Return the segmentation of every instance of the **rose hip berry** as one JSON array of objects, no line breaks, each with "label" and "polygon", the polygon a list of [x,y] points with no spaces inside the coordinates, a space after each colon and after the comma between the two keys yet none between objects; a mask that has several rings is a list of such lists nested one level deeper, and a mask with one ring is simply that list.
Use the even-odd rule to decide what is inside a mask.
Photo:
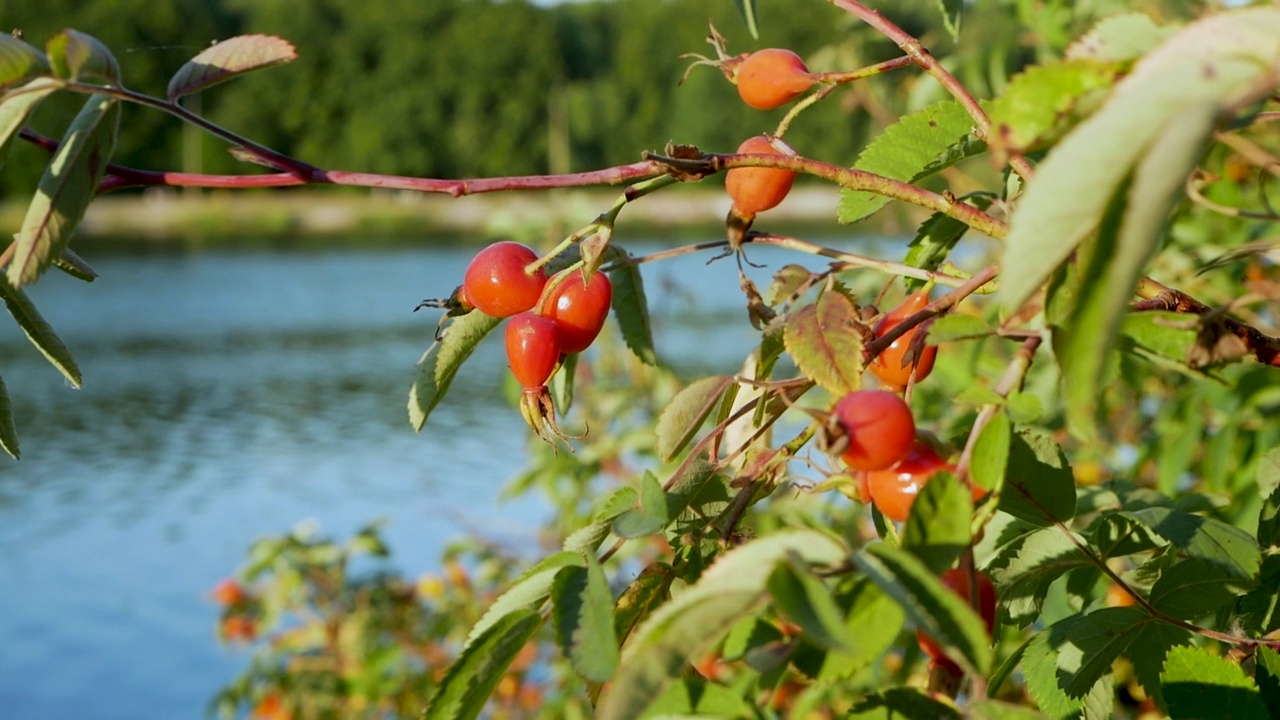
[{"label": "rose hip berry", "polygon": [[808,90],[815,81],[802,59],[790,50],[775,48],[759,50],[746,57],[738,68],[736,79],[738,93],[745,103],[754,108],[764,110],[775,109],[795,99]]},{"label": "rose hip berry", "polygon": [[[727,191],[733,202],[734,212],[749,220],[759,213],[777,206],[788,194],[792,186],[796,173],[789,170],[759,167],[735,167],[727,172],[725,182]],[[738,147],[737,153],[768,154],[785,156],[789,154],[777,148],[767,136],[758,136],[747,139]]]},{"label": "rose hip berry", "polygon": [[[914,368],[914,380],[919,383],[931,373],[937,353],[937,345],[924,345],[914,363],[907,364],[906,358],[919,327],[913,327],[894,341],[871,362],[870,370],[886,387],[901,392],[909,383]],[[882,337],[908,317],[920,311],[929,303],[927,291],[921,291],[911,295],[898,307],[890,311],[875,325],[874,332],[876,337]]]},{"label": "rose hip berry", "polygon": [[562,353],[569,354],[581,352],[591,345],[601,330],[609,312],[612,296],[612,287],[609,278],[602,272],[594,272],[589,280],[584,282],[581,271],[573,269],[551,292],[543,304],[542,313],[556,322],[559,332]]},{"label": "rose hip berry", "polygon": [[514,376],[526,390],[534,390],[544,387],[558,364],[561,354],[561,342],[557,325],[554,320],[531,312],[524,312],[509,319],[506,330],[506,347],[509,366]]},{"label": "rose hip berry", "polygon": [[[979,613],[985,623],[988,636],[993,632],[995,615],[996,593],[993,583],[987,575],[977,572],[976,578]],[[955,568],[946,571],[941,575],[940,580],[944,586],[968,602],[973,596],[970,574],[965,569]],[[917,638],[921,650],[932,659],[933,663],[944,665],[954,670],[959,671],[953,660],[947,657],[940,644],[933,638],[918,629]]]},{"label": "rose hip berry", "polygon": [[473,259],[466,270],[459,300],[471,305],[488,315],[500,318],[510,317],[533,308],[540,296],[547,280],[546,272],[541,268],[530,274],[524,269],[539,258],[534,251],[521,243],[505,241],[493,244],[480,251]]},{"label": "rose hip berry", "polygon": [[846,440],[840,458],[851,468],[857,470],[886,470],[906,457],[915,439],[915,423],[909,406],[896,394],[881,390],[859,390],[846,395],[837,402],[832,411],[837,424],[844,432]]},{"label": "rose hip berry", "polygon": [[867,487],[873,504],[886,517],[899,522],[905,521],[919,491],[938,470],[954,471],[954,467],[938,456],[936,450],[927,442],[917,437],[904,458],[891,468],[867,472]]}]

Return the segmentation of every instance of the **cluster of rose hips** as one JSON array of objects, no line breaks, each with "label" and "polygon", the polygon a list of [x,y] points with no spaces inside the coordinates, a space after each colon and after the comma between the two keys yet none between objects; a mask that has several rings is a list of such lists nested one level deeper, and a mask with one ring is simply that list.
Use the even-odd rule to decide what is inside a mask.
[{"label": "cluster of rose hips", "polygon": [[258,624],[256,618],[257,599],[241,584],[230,578],[225,578],[217,583],[210,593],[210,597],[224,609],[219,625],[220,633],[223,639],[229,642],[251,642],[258,637]]},{"label": "cluster of rose hips", "polygon": [[468,312],[474,309],[496,318],[508,318],[505,335],[508,364],[513,375],[524,389],[520,405],[522,415],[539,436],[548,439],[547,431],[560,435],[554,416],[554,406],[546,385],[566,356],[581,352],[589,347],[602,329],[612,302],[612,285],[606,274],[597,271],[588,276],[577,266],[549,276],[533,250],[519,242],[505,241],[492,244],[477,253],[466,269],[463,282],[451,299],[454,312]]}]

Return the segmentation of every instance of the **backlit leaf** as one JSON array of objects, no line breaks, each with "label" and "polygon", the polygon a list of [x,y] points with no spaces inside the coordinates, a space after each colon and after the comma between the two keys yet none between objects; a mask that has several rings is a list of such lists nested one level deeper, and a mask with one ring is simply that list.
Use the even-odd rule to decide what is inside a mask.
[{"label": "backlit leaf", "polygon": [[88,98],[62,139],[38,185],[16,239],[16,251],[8,269],[9,282],[15,287],[34,282],[55,259],[61,256],[96,191],[114,149],[119,124],[120,110],[116,101],[103,95],[93,95]]},{"label": "backlit leaf", "polygon": [[477,311],[472,311],[455,319],[444,329],[441,339],[433,343],[418,361],[408,403],[409,420],[415,430],[421,430],[430,414],[443,398],[459,369],[482,339],[499,325],[501,320]]},{"label": "backlit leaf", "polygon": [[[613,290],[611,305],[625,344],[639,360],[649,365],[656,365],[657,361],[652,332],[652,326],[642,276],[637,265],[625,263],[617,266],[608,272]],[[625,257],[621,250],[614,244],[613,249]]]},{"label": "backlit leaf", "polygon": [[804,564],[787,559],[777,565],[767,582],[767,587],[775,605],[782,614],[800,627],[806,639],[825,649],[852,651],[858,639],[845,627],[843,614],[833,601],[831,589]]},{"label": "backlit leaf", "polygon": [[962,717],[960,713],[955,707],[928,696],[920,689],[908,687],[894,687],[871,694],[857,702],[851,709],[850,714],[843,716],[848,720],[881,720],[957,720]]},{"label": "backlit leaf", "polygon": [[28,338],[53,366],[58,369],[73,387],[80,388],[82,383],[81,372],[70,352],[58,336],[23,291],[13,287],[6,278],[0,276],[0,291],[6,307]]},{"label": "backlit leaf", "polygon": [[114,85],[120,82],[120,67],[115,57],[103,43],[94,37],[72,29],[67,29],[52,37],[46,44],[46,52],[48,61],[55,74],[64,79],[81,82],[96,82]]},{"label": "backlit leaf", "polygon": [[619,642],[625,642],[633,630],[669,597],[670,588],[674,575],[672,567],[665,562],[655,561],[646,567],[627,587],[617,601],[614,613],[614,633]]},{"label": "backlit leaf", "polygon": [[1090,60],[1074,60],[1033,66],[1014,76],[999,98],[992,103],[990,113],[992,125],[991,144],[993,151],[1025,153],[1055,139],[1068,129],[1073,120],[1073,111],[1078,103],[1088,99],[1090,95],[1110,88],[1120,74],[1119,64]]},{"label": "backlit leaf", "polygon": [[1140,609],[1132,607],[1102,608],[1086,615],[1075,615],[1059,622],[1047,629],[1051,651],[1055,657],[1057,684],[1070,698],[1083,698],[1101,678],[1111,671],[1112,663],[1125,652],[1146,624],[1155,622]]},{"label": "backlit leaf", "polygon": [[969,720],[1050,720],[1048,716],[1027,707],[1002,702],[995,700],[984,700],[971,703],[967,706]]},{"label": "backlit leaf", "polygon": [[[1271,547],[1280,546],[1280,488],[1275,488],[1265,500],[1259,514],[1257,537],[1259,544],[1264,547]],[[1270,455],[1276,455],[1275,450]]]},{"label": "backlit leaf", "polygon": [[669,461],[688,445],[707,418],[718,405],[724,394],[733,384],[733,379],[726,376],[711,376],[691,383],[675,395],[659,416],[655,429],[656,449],[660,458],[665,461]]},{"label": "backlit leaf", "polygon": [[1176,564],[1163,572],[1149,593],[1148,600],[1157,609],[1173,617],[1184,620],[1192,620],[1214,612],[1235,602],[1236,598],[1248,591],[1254,583],[1251,579],[1246,581],[1233,577],[1223,568],[1195,559],[1187,559]]},{"label": "backlit leaf", "polygon": [[1189,631],[1164,622],[1150,622],[1142,626],[1129,647],[1127,654],[1133,664],[1134,672],[1147,695],[1161,707],[1165,706],[1160,675],[1164,667],[1166,656],[1172,648],[1192,643],[1193,636]]},{"label": "backlit leaf", "polygon": [[830,650],[826,655],[818,679],[823,682],[847,679],[869,665],[894,644],[905,621],[905,614],[896,601],[877,586],[865,578],[858,578],[848,590],[838,591],[837,597],[840,605],[848,608],[844,620],[848,633],[857,639],[851,650]]},{"label": "backlit leaf", "polygon": [[466,641],[466,647],[478,642],[479,637],[507,617],[527,611],[536,611],[550,596],[555,575],[564,567],[584,564],[583,556],[570,552],[560,552],[546,557],[531,567],[494,602],[471,630]]},{"label": "backlit leaf", "polygon": [[1005,479],[1012,440],[1012,430],[1010,422],[1003,411],[997,411],[980,433],[974,447],[970,464],[970,475],[973,482],[979,487],[992,491],[1001,488]]},{"label": "backlit leaf", "polygon": [[1050,586],[1065,574],[1075,569],[1092,567],[1090,560],[1070,538],[1055,527],[1036,530],[1015,538],[1000,546],[985,570],[999,589],[999,604],[1004,618],[1017,626],[1026,626],[1038,618]]},{"label": "backlit leaf", "polygon": [[[972,135],[973,119],[957,102],[946,101],[925,108],[902,118],[875,137],[860,155],[853,167],[897,180],[913,182],[947,168],[964,159],[985,151],[987,146]],[[875,213],[890,201],[887,197],[868,192],[842,189],[837,218],[843,223],[853,223]]]},{"label": "backlit leaf", "polygon": [[618,642],[614,629],[613,600],[603,569],[593,556],[588,556],[586,566],[574,564],[563,567],[555,575],[552,586],[553,618],[559,646],[574,668],[585,679],[592,682],[605,682],[612,677],[617,667],[619,655]]},{"label": "backlit leaf", "polygon": [[13,416],[11,401],[6,387],[2,377],[0,379],[0,447],[15,460],[20,459],[20,451],[16,427]]},{"label": "backlit leaf", "polygon": [[0,90],[4,90],[50,72],[50,67],[46,57],[39,50],[27,43],[10,35],[0,33]]},{"label": "backlit leaf", "polygon": [[613,522],[613,531],[619,538],[630,538],[641,537],[661,531],[669,521],[667,501],[662,485],[651,472],[645,472],[641,478],[638,496],[639,506],[629,509],[618,516]]},{"label": "backlit leaf", "polygon": [[803,373],[837,398],[860,388],[863,369],[863,340],[857,308],[851,300],[841,292],[827,291],[815,303],[804,307],[789,315],[785,326],[784,339],[787,350]]},{"label": "backlit leaf", "polygon": [[1131,343],[1163,357],[1182,363],[1186,362],[1190,350],[1196,341],[1196,330],[1195,323],[1189,323],[1187,316],[1176,313],[1153,311],[1130,313],[1123,318],[1121,327],[1122,341],[1121,348],[1125,347],[1123,340],[1127,339]]},{"label": "backlit leaf", "polygon": [[855,564],[887,594],[897,600],[910,620],[922,631],[936,640],[949,657],[979,673],[985,675],[991,664],[993,655],[985,624],[965,600],[945,587],[931,570],[907,551],[880,542],[865,547],[853,557]]},{"label": "backlit leaf", "polygon": [[424,720],[469,720],[477,717],[515,657],[541,626],[543,620],[537,611],[526,609],[506,615],[471,640],[450,667],[431,699],[423,715]]},{"label": "backlit leaf", "polygon": [[238,36],[219,42],[204,50],[182,66],[169,81],[167,92],[168,98],[172,101],[251,71],[293,61],[297,58],[296,50],[290,42],[278,37],[258,34]]},{"label": "backlit leaf", "polygon": [[[970,228],[967,224],[940,213],[934,213],[920,225],[904,259],[904,264],[930,270],[936,270],[947,257],[956,244]],[[904,277],[903,281],[908,291],[914,292],[924,286],[925,280]],[[990,197],[985,195],[967,198],[972,204],[984,210],[990,205]]]},{"label": "backlit leaf", "polygon": [[1135,60],[1153,49],[1177,31],[1180,27],[1171,25],[1159,26],[1147,15],[1140,13],[1131,13],[1111,16],[1100,21],[1091,29],[1068,47],[1065,54],[1068,59],[1088,59],[1121,62]]},{"label": "backlit leaf", "polygon": [[776,563],[794,553],[807,564],[832,565],[846,558],[847,550],[829,535],[809,530],[789,530],[775,533],[740,546],[722,555],[695,583],[657,609],[633,634],[625,649],[619,670],[597,708],[596,718],[611,720],[638,717],[666,690],[690,660],[700,656],[711,643],[719,639],[738,621],[758,610],[767,602],[766,582]]},{"label": "backlit leaf", "polygon": [[1200,718],[1261,718],[1269,716],[1258,687],[1244,672],[1240,666],[1203,649],[1191,647],[1179,647],[1170,650],[1161,678],[1164,684],[1163,691],[1171,717]]},{"label": "backlit leaf", "polygon": [[984,337],[994,334],[994,330],[987,322],[980,318],[972,315],[953,313],[938,318],[929,327],[927,340],[931,344]]}]

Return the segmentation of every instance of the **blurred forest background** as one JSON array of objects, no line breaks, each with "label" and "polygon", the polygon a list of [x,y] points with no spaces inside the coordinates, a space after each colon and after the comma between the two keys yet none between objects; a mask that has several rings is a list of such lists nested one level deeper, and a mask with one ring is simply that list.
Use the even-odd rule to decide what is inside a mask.
[{"label": "blurred forest background", "polygon": [[[278,34],[296,44],[300,57],[293,65],[255,74],[184,101],[222,125],[310,162],[336,169],[435,177],[465,177],[578,171],[637,161],[642,149],[659,149],[670,140],[713,151],[732,151],[743,138],[772,128],[784,111],[762,114],[738,102],[734,88],[712,67],[696,67],[681,86],[690,53],[715,54],[705,40],[710,20],[728,38],[731,54],[769,46],[792,47],[817,71],[855,68],[899,55],[893,44],[823,2],[759,0],[761,37],[751,40],[731,0],[620,0],[539,6],[519,0],[0,0],[0,28],[22,30],[27,40],[40,47],[54,33],[69,26],[96,36],[119,56],[129,88],[162,96],[170,73],[212,41],[246,33]],[[895,22],[918,36],[980,96],[988,96],[1024,63],[1055,53],[1093,18],[1126,8],[1159,16],[1173,3],[1154,2],[989,0],[966,7],[958,43],[945,31],[937,0],[908,0],[890,4]],[[901,112],[942,97],[935,83],[917,74],[858,83],[805,114],[787,137],[801,152],[851,164],[874,126],[890,122]],[[252,172],[226,154],[224,144],[153,110],[126,106],[117,162],[145,168],[213,172]],[[22,145],[0,179],[0,199],[30,192],[48,156]],[[37,131],[59,137],[81,99],[69,96],[44,103],[32,122]]]}]

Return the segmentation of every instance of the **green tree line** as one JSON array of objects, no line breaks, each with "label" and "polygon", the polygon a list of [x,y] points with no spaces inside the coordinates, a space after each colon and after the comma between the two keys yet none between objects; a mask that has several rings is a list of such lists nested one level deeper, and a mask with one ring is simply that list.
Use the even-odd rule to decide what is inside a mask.
[{"label": "green tree line", "polygon": [[[897,56],[898,48],[843,14],[812,6],[796,12],[792,0],[759,0],[760,39],[751,39],[731,0],[620,0],[539,7],[522,0],[177,0],[157,3],[150,0],[0,0],[0,27],[19,30],[37,47],[66,26],[97,36],[120,57],[128,87],[161,96],[171,73],[210,42],[237,34],[264,33],[282,36],[297,45],[300,58],[290,66],[259,73],[200,96],[201,110],[217,122],[265,144],[324,167],[418,176],[461,177],[577,171],[636,161],[642,149],[661,149],[668,141],[731,152],[744,137],[772,129],[784,111],[761,113],[743,106],[730,83],[713,67],[695,67],[681,84],[691,53],[714,54],[705,41],[710,20],[727,37],[732,54],[775,45],[797,50],[815,70],[851,69]],[[1051,34],[1027,35],[1017,18],[1025,1],[986,2],[967,8],[958,44],[945,30],[934,0],[912,0],[892,6],[894,20],[941,52],[951,53],[963,80],[978,91],[998,89],[1011,72],[1055,44]],[[932,81],[891,79],[878,78],[842,91],[842,97],[809,110],[787,137],[801,151],[852,163],[872,127],[941,95]],[[216,172],[245,172],[221,143],[154,111],[127,106],[117,161],[144,168]],[[19,147],[0,184],[4,197],[29,192],[48,157],[32,147]],[[47,135],[58,137],[74,112],[74,97],[41,106],[32,126]],[[1066,39],[1061,24],[1047,24]]]}]

